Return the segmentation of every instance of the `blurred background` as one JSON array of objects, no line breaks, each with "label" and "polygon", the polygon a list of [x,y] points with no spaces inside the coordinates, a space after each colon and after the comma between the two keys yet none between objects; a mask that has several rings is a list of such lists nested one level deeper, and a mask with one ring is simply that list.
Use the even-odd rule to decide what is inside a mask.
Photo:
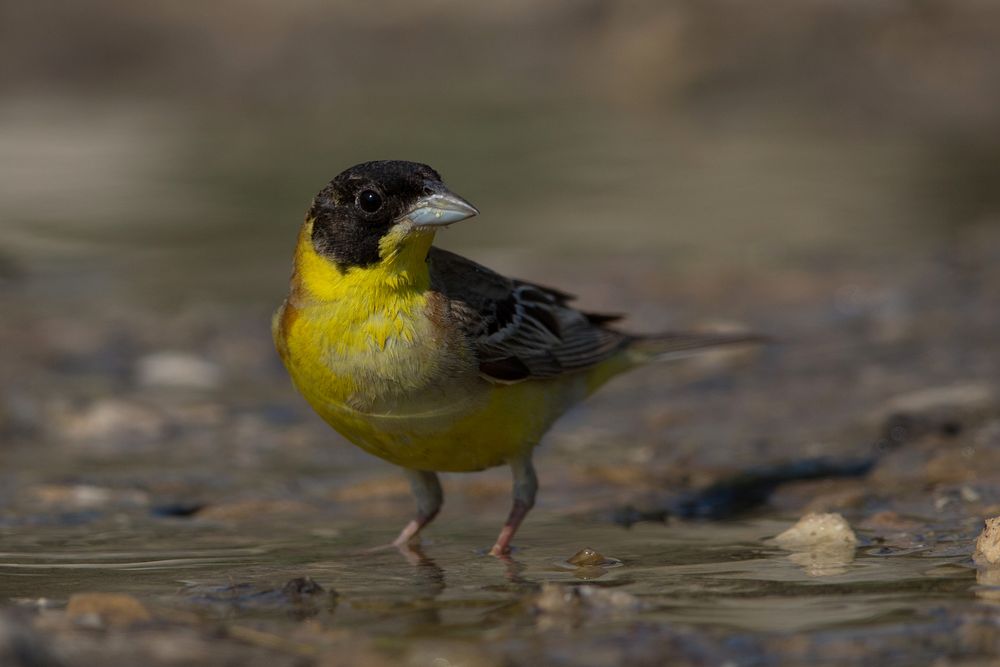
[{"label": "blurred background", "polygon": [[106,299],[122,288],[132,297],[161,304],[219,297],[273,303],[281,296],[296,227],[312,195],[340,170],[358,161],[391,157],[428,162],[484,212],[479,220],[445,235],[442,244],[480,257],[517,255],[535,262],[555,254],[653,257],[664,265],[695,264],[752,267],[762,263],[811,266],[834,258],[867,261],[934,253],[956,237],[997,221],[1000,166],[1000,8],[989,2],[780,2],[766,11],[734,1],[510,2],[495,6],[445,1],[423,3],[217,2],[197,7],[101,0],[80,4],[5,2],[0,8],[0,247],[8,271],[64,276],[75,298]]}]

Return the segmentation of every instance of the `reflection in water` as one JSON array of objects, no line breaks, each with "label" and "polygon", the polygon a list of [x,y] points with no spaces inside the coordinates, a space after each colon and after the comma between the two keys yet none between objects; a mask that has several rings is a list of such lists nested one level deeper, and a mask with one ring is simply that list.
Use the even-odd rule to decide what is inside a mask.
[{"label": "reflection in water", "polygon": [[814,547],[798,550],[788,555],[788,559],[803,569],[808,575],[816,577],[824,577],[843,574],[847,573],[855,558],[856,551],[854,545],[819,545]]},{"label": "reflection in water", "polygon": [[421,596],[432,600],[442,593],[446,589],[445,572],[433,559],[428,556],[421,545],[417,544],[399,545],[398,551],[410,565],[414,567],[415,576],[414,580],[415,586]]},{"label": "reflection in water", "polygon": [[410,582],[412,597],[408,605],[415,610],[413,622],[415,626],[438,626],[442,624],[441,609],[437,601],[447,588],[445,572],[435,561],[426,554],[420,545],[402,545],[398,549],[408,564],[413,567],[413,576]]},{"label": "reflection in water", "polygon": [[995,567],[979,567],[976,571],[976,583],[979,585],[974,589],[977,597],[990,603],[993,605],[1000,606],[1000,568]]}]

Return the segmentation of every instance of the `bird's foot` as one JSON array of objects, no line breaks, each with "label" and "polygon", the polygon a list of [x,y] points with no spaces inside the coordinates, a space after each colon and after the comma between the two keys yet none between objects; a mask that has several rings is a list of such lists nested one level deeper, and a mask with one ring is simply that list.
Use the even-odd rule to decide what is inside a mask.
[{"label": "bird's foot", "polygon": [[520,520],[514,522],[508,521],[501,531],[496,542],[489,552],[491,556],[498,557],[502,557],[509,556],[511,549],[510,543],[519,524]]},{"label": "bird's foot", "polygon": [[488,555],[493,557],[500,561],[509,565],[514,563],[512,556],[512,549],[508,547],[505,551],[502,551],[495,546],[488,552]]}]

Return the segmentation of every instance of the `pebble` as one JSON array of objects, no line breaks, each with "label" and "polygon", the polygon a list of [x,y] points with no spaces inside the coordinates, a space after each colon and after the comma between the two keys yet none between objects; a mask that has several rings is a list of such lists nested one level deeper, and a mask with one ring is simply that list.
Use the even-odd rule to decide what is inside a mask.
[{"label": "pebble", "polygon": [[151,621],[153,617],[147,608],[136,598],[130,595],[117,593],[80,593],[70,597],[66,611],[69,618],[78,623],[100,627],[126,627]]},{"label": "pebble", "polygon": [[223,372],[217,364],[192,354],[174,351],[159,351],[140,358],[136,364],[135,373],[138,384],[148,387],[182,388],[189,389],[217,389],[223,381]]},{"label": "pebble", "polygon": [[842,515],[835,513],[811,513],[802,517],[795,525],[778,535],[774,540],[781,547],[793,552],[787,557],[806,572],[809,576],[822,577],[838,575],[846,573],[855,558],[855,548],[858,541],[854,532]]},{"label": "pebble", "polygon": [[984,528],[977,539],[974,555],[975,562],[993,565],[1000,563],[1000,516],[986,519]]},{"label": "pebble", "polygon": [[283,594],[289,597],[296,598],[307,596],[316,595],[324,592],[324,588],[310,577],[297,577],[286,582],[282,589]]},{"label": "pebble", "polygon": [[778,535],[774,540],[781,546],[787,548],[806,548],[827,545],[855,545],[858,541],[854,532],[844,517],[837,513],[811,513],[802,517],[795,525]]},{"label": "pebble", "polygon": [[133,489],[120,490],[84,484],[71,485],[45,484],[30,488],[28,492],[35,500],[43,505],[77,509],[98,509],[114,505],[123,506],[143,506],[149,503],[149,495],[142,491]]},{"label": "pebble", "polygon": [[598,552],[588,548],[584,548],[579,551],[568,559],[567,562],[578,567],[585,567],[600,566],[606,563],[607,559],[603,555]]},{"label": "pebble", "polygon": [[995,386],[983,383],[965,383],[914,391],[896,396],[886,404],[887,411],[921,414],[942,410],[986,410],[997,407],[999,399]]},{"label": "pebble", "polygon": [[34,629],[18,614],[3,612],[0,616],[0,664],[4,667],[57,667],[63,664],[52,655],[50,647],[51,642]]},{"label": "pebble", "polygon": [[898,444],[915,439],[936,430],[946,435],[958,435],[963,427],[984,417],[995,414],[1000,408],[1000,393],[993,385],[982,383],[964,383],[947,386],[924,389],[899,395],[886,402],[874,415],[875,420],[882,424],[883,436],[889,444]]},{"label": "pebble", "polygon": [[111,441],[116,442],[155,441],[166,435],[168,428],[167,420],[158,410],[140,403],[116,398],[106,398],[98,400],[79,410],[57,409],[54,421],[61,436],[77,442],[98,441],[105,443]]}]

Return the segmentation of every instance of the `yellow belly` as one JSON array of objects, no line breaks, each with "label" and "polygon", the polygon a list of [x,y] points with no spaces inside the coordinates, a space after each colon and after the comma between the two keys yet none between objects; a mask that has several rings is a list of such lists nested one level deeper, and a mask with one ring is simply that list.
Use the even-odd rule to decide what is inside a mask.
[{"label": "yellow belly", "polygon": [[565,410],[631,364],[623,355],[583,372],[545,380],[532,380],[510,385],[492,383],[479,376],[477,361],[457,327],[444,327],[428,290],[430,281],[425,257],[433,235],[388,248],[379,268],[342,271],[315,253],[311,240],[312,221],[305,222],[300,233],[290,297],[274,317],[273,330],[276,346],[294,383],[316,412],[345,438],[374,455],[406,468],[437,471],[473,471],[499,465],[535,446],[548,428]]},{"label": "yellow belly", "polygon": [[347,331],[345,316],[325,306],[291,310],[287,304],[275,319],[275,341],[295,385],[318,414],[348,440],[378,457],[407,468],[440,471],[473,471],[499,465],[535,446],[554,420],[573,403],[589,393],[586,374],[503,386],[479,378],[476,363],[465,349],[442,339],[418,308],[408,309],[408,315],[395,317],[387,332],[384,317],[352,323]]},{"label": "yellow belly", "polygon": [[463,472],[480,470],[502,464],[534,447],[551,424],[566,407],[555,410],[553,387],[544,386],[552,383],[525,383],[509,386],[496,386],[482,382],[483,386],[457,408],[447,407],[438,412],[411,414],[367,414],[311,398],[310,403],[327,422],[347,439],[374,455],[406,468],[446,472]]}]

